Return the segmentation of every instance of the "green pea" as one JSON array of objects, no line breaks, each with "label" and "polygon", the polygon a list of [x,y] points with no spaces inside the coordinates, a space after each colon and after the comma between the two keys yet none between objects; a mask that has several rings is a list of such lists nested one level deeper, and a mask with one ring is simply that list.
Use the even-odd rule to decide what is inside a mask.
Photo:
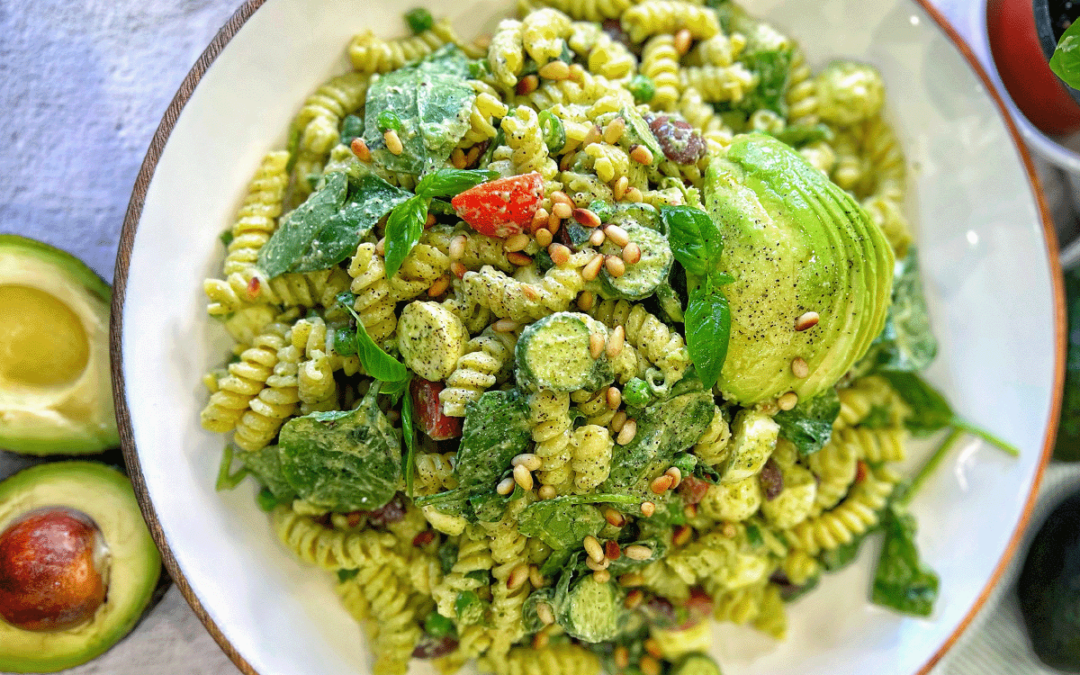
[{"label": "green pea", "polygon": [[424,626],[425,632],[432,637],[439,638],[445,637],[453,633],[455,627],[452,619],[443,616],[435,611],[431,611],[425,619]]},{"label": "green pea", "polygon": [[470,78],[473,79],[481,79],[485,76],[490,73],[490,67],[486,59],[477,59],[479,60],[470,61],[468,65]]},{"label": "green pea", "polygon": [[647,103],[655,96],[655,86],[651,78],[641,75],[636,75],[629,83],[628,88],[637,103]]},{"label": "green pea", "polygon": [[466,625],[476,623],[483,619],[484,611],[484,603],[474,591],[466,591],[458,594],[455,603],[455,612],[460,623]]},{"label": "green pea", "polygon": [[268,488],[262,488],[257,496],[257,503],[260,509],[266,512],[272,511],[278,504],[278,500]]},{"label": "green pea", "polygon": [[678,468],[683,476],[687,476],[692,475],[697,464],[697,459],[695,456],[688,453],[681,453],[673,458],[672,466]]},{"label": "green pea", "polygon": [[350,356],[357,353],[357,349],[355,332],[347,327],[339,327],[335,330],[334,345],[334,351],[342,356]]},{"label": "green pea", "polygon": [[539,113],[539,122],[543,135],[545,143],[550,153],[554,154],[560,152],[566,144],[566,135],[564,126],[561,120],[547,109]]},{"label": "green pea", "polygon": [[397,114],[390,110],[384,110],[377,116],[377,125],[380,131],[384,132],[390,130],[399,131],[401,128],[401,121]]},{"label": "green pea", "polygon": [[414,8],[405,14],[405,20],[414,34],[419,34],[432,28],[434,21],[432,14],[426,9],[422,8]]},{"label": "green pea", "polygon": [[651,388],[647,382],[639,378],[634,377],[630,380],[623,389],[623,401],[629,406],[638,407],[642,407],[648,404],[652,396],[652,392]]}]

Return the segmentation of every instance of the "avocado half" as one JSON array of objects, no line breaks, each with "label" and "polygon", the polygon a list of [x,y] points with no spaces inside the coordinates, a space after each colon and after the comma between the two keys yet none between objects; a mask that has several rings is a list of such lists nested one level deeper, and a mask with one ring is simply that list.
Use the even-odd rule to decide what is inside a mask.
[{"label": "avocado half", "polygon": [[77,258],[43,243],[13,235],[0,235],[0,329],[0,449],[36,455],[96,453],[120,445],[115,421],[109,369],[109,322],[111,293],[109,285]]},{"label": "avocado half", "polygon": [[[729,351],[718,383],[725,398],[746,405],[774,398],[790,391],[807,400],[835,384],[867,350],[883,329],[890,300],[895,255],[882,232],[855,200],[782,142],[761,133],[737,136],[725,154],[712,160],[706,176],[705,203],[725,242],[720,267],[736,280],[723,288],[732,312]],[[796,330],[798,319],[814,311],[820,319],[811,329]],[[795,377],[791,363],[798,357],[807,362],[809,376]]]},{"label": "avocado half", "polygon": [[0,484],[0,533],[23,514],[46,507],[66,507],[85,514],[98,526],[108,547],[110,568],[106,599],[89,622],[70,629],[52,632],[33,632],[16,628],[0,620],[0,671],[24,673],[53,672],[78,665],[97,657],[115,644],[134,627],[151,599],[161,571],[161,559],[144,522],[130,482],[122,473],[104,465],[79,460],[41,465],[24,470]]}]

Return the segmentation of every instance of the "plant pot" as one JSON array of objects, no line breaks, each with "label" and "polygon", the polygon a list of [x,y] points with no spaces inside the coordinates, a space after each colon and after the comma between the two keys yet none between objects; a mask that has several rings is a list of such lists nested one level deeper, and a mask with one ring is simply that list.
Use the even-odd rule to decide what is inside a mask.
[{"label": "plant pot", "polygon": [[[1080,1],[1068,0],[1033,0],[1033,14],[1036,30],[1044,56],[1049,61],[1063,33],[1080,15]],[[1062,83],[1063,86],[1076,103],[1080,104],[1080,91]]]}]

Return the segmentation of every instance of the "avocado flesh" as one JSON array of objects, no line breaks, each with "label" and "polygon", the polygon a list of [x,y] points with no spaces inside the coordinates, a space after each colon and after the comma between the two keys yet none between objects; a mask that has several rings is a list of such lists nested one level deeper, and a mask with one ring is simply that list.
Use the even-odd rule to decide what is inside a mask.
[{"label": "avocado flesh", "polygon": [[6,317],[0,328],[0,449],[35,455],[97,453],[120,444],[114,416],[109,366],[109,335],[110,287],[78,259],[47,245],[15,235],[0,235],[0,316]]},{"label": "avocado flesh", "polygon": [[0,620],[0,672],[55,672],[87,662],[108,650],[133,628],[151,599],[161,571],[161,559],[144,522],[129,480],[120,472],[100,464],[78,461],[40,465],[23,471],[0,484],[0,533],[13,521],[26,513],[40,508],[62,506],[84,513],[96,523],[108,547],[110,567],[106,600],[89,622],[67,630],[52,632],[23,631]]},{"label": "avocado flesh", "polygon": [[[706,176],[705,202],[725,241],[720,268],[736,280],[724,288],[732,315],[729,350],[718,384],[725,397],[746,406],[793,391],[801,398],[810,398],[834,384],[868,348],[883,328],[891,292],[894,256],[882,232],[850,196],[815,169],[786,144],[761,134],[737,136],[725,155],[713,159]],[[810,310],[819,313],[819,323],[808,331],[795,331],[796,320]],[[800,379],[792,375],[791,362],[801,356],[811,369],[808,377]]]}]

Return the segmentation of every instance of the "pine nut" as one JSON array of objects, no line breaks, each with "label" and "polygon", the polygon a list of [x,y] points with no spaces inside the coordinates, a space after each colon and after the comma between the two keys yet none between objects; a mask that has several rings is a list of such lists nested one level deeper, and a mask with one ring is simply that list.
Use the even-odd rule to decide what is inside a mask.
[{"label": "pine nut", "polygon": [[571,165],[574,158],[575,152],[565,151],[563,155],[559,161],[559,167],[560,171],[568,171]]},{"label": "pine nut", "polygon": [[625,195],[629,186],[627,176],[621,176],[616,182],[613,188],[613,196],[616,201],[621,201]]},{"label": "pine nut", "polygon": [[494,322],[493,329],[497,332],[503,332],[505,333],[514,331],[518,328],[518,324],[511,319],[503,318]]},{"label": "pine nut", "polygon": [[[555,619],[552,608],[548,603],[537,603],[536,608],[537,616],[543,624],[550,625],[554,623]],[[538,633],[538,635],[547,635],[545,631],[544,633]]]},{"label": "pine nut", "polygon": [[602,132],[599,126],[593,125],[588,131],[582,143],[583,148],[600,141],[602,138]]},{"label": "pine nut", "polygon": [[[629,649],[625,646],[619,646],[614,649],[613,656],[614,663],[618,669],[625,670],[629,665]],[[639,602],[632,607],[629,606],[629,596],[627,599],[627,609],[632,609],[641,603]]]},{"label": "pine nut", "polygon": [[529,579],[529,573],[528,564],[522,563],[515,567],[511,572],[506,583],[508,589],[513,590],[522,586]]},{"label": "pine nut", "polygon": [[536,229],[536,231],[534,236],[537,244],[544,248],[545,248],[551,244],[553,240],[553,236],[550,230],[543,228]]},{"label": "pine nut", "polygon": [[687,519],[691,519],[696,518],[698,512],[698,508],[696,504],[688,504],[683,508],[684,515]]},{"label": "pine nut", "polygon": [[606,237],[604,231],[600,229],[595,229],[591,234],[589,238],[589,242],[592,246],[596,247],[600,247],[604,242]]},{"label": "pine nut", "polygon": [[529,240],[529,236],[523,233],[518,233],[507,238],[504,242],[504,250],[508,252],[514,252],[524,250],[528,244]]},{"label": "pine nut", "polygon": [[803,314],[796,320],[795,327],[795,331],[804,331],[814,327],[818,324],[820,318],[818,312],[810,311]]},{"label": "pine nut", "polygon": [[534,484],[533,476],[527,467],[523,465],[517,465],[513,471],[513,476],[516,483],[525,491],[532,491]]},{"label": "pine nut", "polygon": [[800,357],[796,357],[791,364],[792,371],[795,376],[800,379],[806,378],[809,374],[809,367],[806,361]]},{"label": "pine nut", "polygon": [[381,256],[385,256],[385,248],[386,242],[384,237],[379,240],[376,244],[375,249],[376,253]]},{"label": "pine nut", "polygon": [[605,267],[609,275],[615,278],[618,278],[624,275],[626,270],[624,261],[620,257],[612,255],[606,256]]},{"label": "pine nut", "polygon": [[639,245],[633,242],[630,242],[622,249],[621,256],[625,264],[637,264],[641,259],[642,253]]},{"label": "pine nut", "polygon": [[535,91],[539,86],[539,79],[535,74],[530,74],[520,79],[515,86],[515,90],[518,95],[523,96],[527,95]]},{"label": "pine nut", "polygon": [[570,206],[574,206],[574,203],[564,191],[559,190],[551,191],[548,196],[553,204],[564,203]]},{"label": "pine nut", "polygon": [[593,359],[599,359],[604,350],[604,344],[605,344],[603,336],[599,333],[591,333],[589,346],[590,348],[590,354]]},{"label": "pine nut", "polygon": [[429,229],[431,227],[435,225],[436,221],[435,215],[429,211],[425,220],[425,226],[424,224],[425,229]]},{"label": "pine nut", "polygon": [[395,130],[391,129],[384,132],[383,138],[388,150],[396,156],[402,154],[404,149],[402,142]]},{"label": "pine nut", "polygon": [[571,80],[579,82],[583,79],[585,71],[583,65],[574,63],[570,67],[570,78]]},{"label": "pine nut", "polygon": [[678,487],[682,480],[682,474],[681,470],[677,467],[672,466],[664,473],[672,478],[672,484],[671,489],[674,489]]},{"label": "pine nut", "polygon": [[552,80],[564,80],[569,78],[570,72],[569,65],[565,62],[558,60],[550,62],[539,68],[538,75],[542,78]]},{"label": "pine nut", "polygon": [[639,203],[643,201],[643,196],[640,190],[636,187],[632,187],[627,190],[625,197],[626,201],[633,203]]},{"label": "pine nut", "polygon": [[598,563],[603,561],[605,557],[603,550],[598,540],[593,535],[587,535],[584,539],[583,544],[585,550],[591,559]]},{"label": "pine nut", "polygon": [[622,395],[620,390],[614,386],[609,386],[606,392],[606,402],[608,407],[613,410],[617,410],[620,406],[622,402]]},{"label": "pine nut", "polygon": [[450,278],[446,275],[442,275],[429,287],[428,292],[429,297],[437,297],[445,293],[449,286],[450,282]]},{"label": "pine nut", "polygon": [[519,252],[512,252],[507,254],[508,261],[517,266],[526,266],[532,264],[532,259],[526,254]]},{"label": "pine nut", "polygon": [[604,141],[609,144],[614,145],[618,142],[623,135],[626,129],[626,124],[625,119],[620,116],[612,120],[604,129],[603,136]]},{"label": "pine nut", "polygon": [[[532,642],[533,649],[540,650],[547,648],[550,642],[550,637],[547,631],[541,630],[534,635]],[[539,618],[539,611],[538,616]]]},{"label": "pine nut", "polygon": [[614,541],[607,541],[604,545],[604,551],[606,559],[613,561],[617,560],[622,556],[620,545]]},{"label": "pine nut", "polygon": [[589,569],[593,571],[606,570],[609,566],[611,562],[606,559],[598,562],[593,560],[592,558],[586,558],[586,564]]},{"label": "pine nut", "polygon": [[627,232],[620,226],[610,224],[604,227],[604,232],[607,238],[611,240],[612,243],[621,248],[627,246],[629,242],[629,237]]},{"label": "pine nut", "polygon": [[458,169],[464,169],[466,166],[466,160],[464,152],[461,148],[455,148],[450,157],[451,164]]},{"label": "pine nut", "polygon": [[638,572],[630,572],[619,577],[620,584],[626,587],[634,587],[643,585],[645,581],[644,575]]},{"label": "pine nut", "polygon": [[542,460],[536,455],[532,453],[522,453],[513,458],[511,463],[513,467],[523,466],[529,471],[535,471],[540,469],[542,465]]},{"label": "pine nut", "polygon": [[723,526],[721,531],[724,537],[729,538],[735,538],[739,532],[733,523],[727,522]]},{"label": "pine nut", "polygon": [[549,214],[545,208],[538,208],[532,218],[530,225],[530,231],[534,234],[546,226]]},{"label": "pine nut", "polygon": [[661,495],[667,492],[671,487],[673,482],[671,477],[667,475],[661,475],[652,480],[650,484],[650,489],[654,494]]},{"label": "pine nut", "polygon": [[464,235],[457,235],[451,239],[448,249],[449,256],[452,261],[461,259],[465,254],[467,243],[467,237]]},{"label": "pine nut", "polygon": [[531,300],[536,301],[541,297],[539,292],[536,287],[530,284],[525,284],[521,286],[521,290],[524,295]]},{"label": "pine nut", "polygon": [[[639,588],[629,593],[624,601],[624,606],[631,611],[641,605],[644,599],[644,594]],[[629,661],[629,656],[627,655],[626,660]]]},{"label": "pine nut", "polygon": [[460,279],[464,277],[468,270],[463,264],[457,261],[455,261],[450,263],[450,270],[456,277]]},{"label": "pine nut", "polygon": [[613,508],[607,507],[604,512],[605,520],[614,527],[622,527],[626,521],[625,516]]},{"label": "pine nut", "polygon": [[536,565],[530,565],[529,570],[529,576],[530,582],[535,588],[540,588],[546,585],[546,581]]},{"label": "pine nut", "polygon": [[357,137],[352,140],[350,148],[357,158],[364,162],[371,162],[372,159],[370,150],[363,138]]},{"label": "pine nut", "polygon": [[633,419],[627,419],[621,430],[618,433],[616,441],[620,445],[626,445],[632,441],[636,435],[637,427],[637,422]]},{"label": "pine nut", "polygon": [[644,165],[651,165],[653,162],[653,154],[648,148],[643,145],[638,145],[636,144],[631,147],[629,155],[632,160]]},{"label": "pine nut", "polygon": [[553,485],[544,485],[539,489],[538,494],[541,500],[548,500],[553,499],[557,496],[557,492]]},{"label": "pine nut", "polygon": [[474,145],[467,153],[465,159],[466,163],[466,167],[474,166],[479,158],[480,154],[480,145]]},{"label": "pine nut", "polygon": [[673,543],[677,546],[683,546],[688,542],[692,534],[692,529],[686,525],[680,525],[674,530],[673,537]]},{"label": "pine nut", "polygon": [[652,516],[655,512],[655,503],[647,501],[641,504],[640,508],[643,515],[648,518]]},{"label": "pine nut", "polygon": [[600,584],[606,584],[611,580],[611,575],[609,571],[605,569],[594,572],[593,576],[595,581]]},{"label": "pine nut", "polygon": [[577,208],[573,210],[573,217],[578,223],[586,227],[593,228],[599,227],[602,224],[600,218],[592,210],[585,208]]},{"label": "pine nut", "polygon": [[692,42],[692,35],[690,31],[684,28],[677,32],[674,37],[674,46],[676,50],[680,55],[684,55],[689,52]]},{"label": "pine nut", "polygon": [[638,544],[633,544],[625,548],[623,552],[629,559],[640,561],[651,559],[653,553],[651,549],[645,546]]},{"label": "pine nut", "polygon": [[654,638],[645,638],[643,643],[643,647],[648,654],[656,658],[662,658],[662,651],[659,642]]},{"label": "pine nut", "polygon": [[643,675],[661,675],[662,669],[660,662],[656,659],[650,656],[643,656],[639,662],[639,668],[642,674]]},{"label": "pine nut", "polygon": [[571,253],[570,249],[565,245],[558,243],[552,243],[548,248],[548,253],[554,264],[559,266],[564,265],[569,261]]},{"label": "pine nut", "polygon": [[609,358],[613,359],[619,356],[624,347],[625,341],[625,330],[623,326],[619,325],[613,329],[609,337],[606,347],[606,351]]},{"label": "pine nut", "polygon": [[595,295],[590,291],[583,291],[578,297],[576,303],[579,309],[586,312],[590,311],[595,305]]},{"label": "pine nut", "polygon": [[625,425],[627,420],[627,416],[625,412],[620,410],[613,417],[609,425],[612,431],[619,434]]},{"label": "pine nut", "polygon": [[570,218],[573,214],[573,208],[568,204],[560,202],[553,205],[552,210],[552,215],[560,219]]},{"label": "pine nut", "polygon": [[582,277],[587,281],[595,280],[599,275],[600,270],[604,262],[605,255],[597,254],[582,268]]},{"label": "pine nut", "polygon": [[496,489],[498,494],[505,496],[510,494],[514,491],[515,481],[509,477],[504,479],[498,484]]},{"label": "pine nut", "polygon": [[796,393],[790,391],[780,396],[776,403],[781,410],[786,411],[793,409],[798,404],[798,397]]},{"label": "pine nut", "polygon": [[552,235],[556,234],[559,230],[561,226],[561,220],[559,216],[553,213],[549,216],[547,224],[547,228]]}]

